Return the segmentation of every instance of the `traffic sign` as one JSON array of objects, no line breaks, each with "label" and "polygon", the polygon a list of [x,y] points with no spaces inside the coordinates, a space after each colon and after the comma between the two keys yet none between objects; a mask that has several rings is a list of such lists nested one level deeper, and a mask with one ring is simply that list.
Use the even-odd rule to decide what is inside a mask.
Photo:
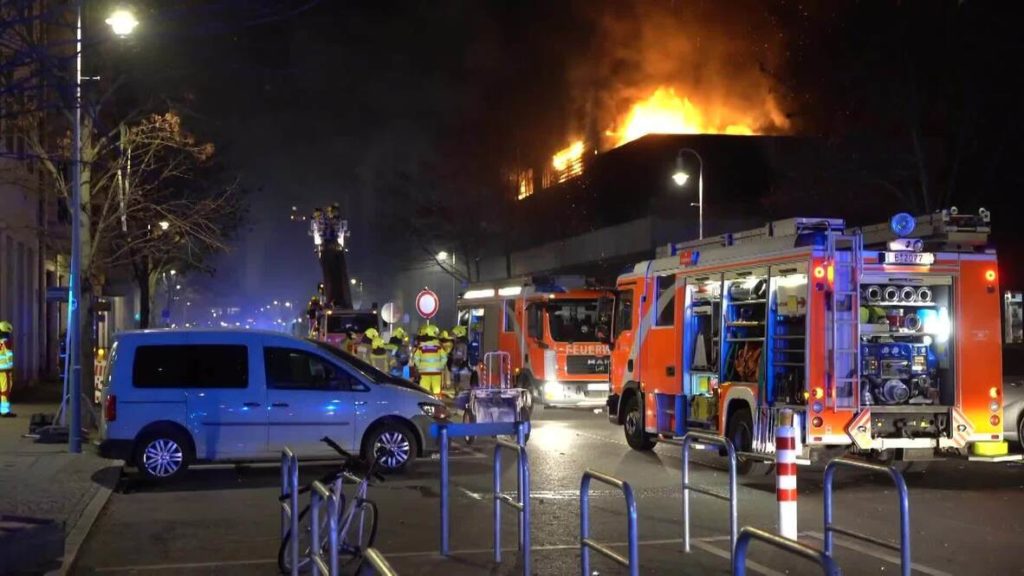
[{"label": "traffic sign", "polygon": [[399,305],[394,302],[387,302],[381,309],[380,315],[382,319],[389,324],[393,324],[398,322],[402,315],[402,311]]},{"label": "traffic sign", "polygon": [[437,314],[439,306],[439,300],[437,294],[426,288],[416,296],[416,307],[417,311],[421,317],[428,320],[432,318]]}]

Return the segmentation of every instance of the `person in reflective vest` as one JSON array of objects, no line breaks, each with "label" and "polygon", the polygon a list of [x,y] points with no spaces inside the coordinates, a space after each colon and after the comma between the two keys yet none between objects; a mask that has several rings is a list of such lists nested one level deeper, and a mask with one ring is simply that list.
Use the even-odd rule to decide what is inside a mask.
[{"label": "person in reflective vest", "polygon": [[430,393],[436,396],[441,393],[442,374],[445,368],[447,357],[438,337],[440,332],[436,326],[428,325],[425,330],[424,337],[417,346],[413,356],[413,362],[420,376],[420,386],[424,388]]},{"label": "person in reflective vest", "polygon": [[13,386],[14,355],[13,350],[13,325],[7,321],[0,321],[0,417],[12,418],[16,416],[11,410],[10,397]]},{"label": "person in reflective vest", "polygon": [[389,363],[389,354],[384,340],[378,336],[373,339],[370,354],[370,364],[374,367],[383,372],[388,373],[390,368]]}]

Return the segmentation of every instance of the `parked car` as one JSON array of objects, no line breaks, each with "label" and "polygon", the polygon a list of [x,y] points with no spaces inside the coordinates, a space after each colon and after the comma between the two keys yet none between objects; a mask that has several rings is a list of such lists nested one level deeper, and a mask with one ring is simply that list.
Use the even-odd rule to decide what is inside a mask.
[{"label": "parked car", "polygon": [[1006,440],[1019,442],[1024,444],[1024,346],[1016,345],[1006,345],[1003,350],[1004,396],[1004,436]]},{"label": "parked car", "polygon": [[120,333],[111,348],[102,396],[101,453],[133,463],[147,477],[163,480],[178,477],[194,462],[276,460],[286,445],[303,459],[337,456],[320,438],[328,435],[349,452],[376,457],[384,471],[402,471],[417,457],[427,456],[437,448],[429,433],[430,423],[447,418],[445,406],[416,385],[377,370],[365,362],[330,345],[274,332],[243,330],[149,330]]}]

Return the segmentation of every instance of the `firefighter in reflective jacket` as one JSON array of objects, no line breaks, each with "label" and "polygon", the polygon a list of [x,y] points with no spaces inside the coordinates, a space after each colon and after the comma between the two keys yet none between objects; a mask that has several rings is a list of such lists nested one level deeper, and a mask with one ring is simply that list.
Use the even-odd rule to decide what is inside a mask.
[{"label": "firefighter in reflective jacket", "polygon": [[441,393],[442,374],[445,368],[447,357],[438,339],[439,331],[437,327],[431,325],[426,327],[424,336],[419,342],[413,355],[413,361],[420,376],[420,386],[435,396]]},{"label": "firefighter in reflective jacket", "polygon": [[379,370],[386,373],[390,372],[390,366],[388,346],[380,336],[373,339],[369,358],[370,364]]},{"label": "firefighter in reflective jacket", "polygon": [[13,417],[16,415],[11,411],[10,396],[13,386],[13,372],[14,364],[13,341],[13,327],[11,323],[7,321],[0,321],[0,417]]}]

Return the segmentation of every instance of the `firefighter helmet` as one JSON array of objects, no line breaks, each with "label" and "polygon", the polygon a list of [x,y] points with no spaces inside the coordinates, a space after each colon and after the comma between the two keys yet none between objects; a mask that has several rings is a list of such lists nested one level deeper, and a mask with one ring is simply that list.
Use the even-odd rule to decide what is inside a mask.
[{"label": "firefighter helmet", "polygon": [[426,325],[424,334],[432,338],[437,338],[440,333],[439,328],[435,325]]},{"label": "firefighter helmet", "polygon": [[371,327],[365,330],[364,335],[369,340],[373,341],[379,338],[379,333],[376,329]]},{"label": "firefighter helmet", "polygon": [[466,336],[467,332],[466,327],[461,325],[457,325],[451,330],[452,335],[456,338],[462,338]]},{"label": "firefighter helmet", "polygon": [[11,333],[13,332],[13,325],[8,321],[0,321],[0,332]]}]

